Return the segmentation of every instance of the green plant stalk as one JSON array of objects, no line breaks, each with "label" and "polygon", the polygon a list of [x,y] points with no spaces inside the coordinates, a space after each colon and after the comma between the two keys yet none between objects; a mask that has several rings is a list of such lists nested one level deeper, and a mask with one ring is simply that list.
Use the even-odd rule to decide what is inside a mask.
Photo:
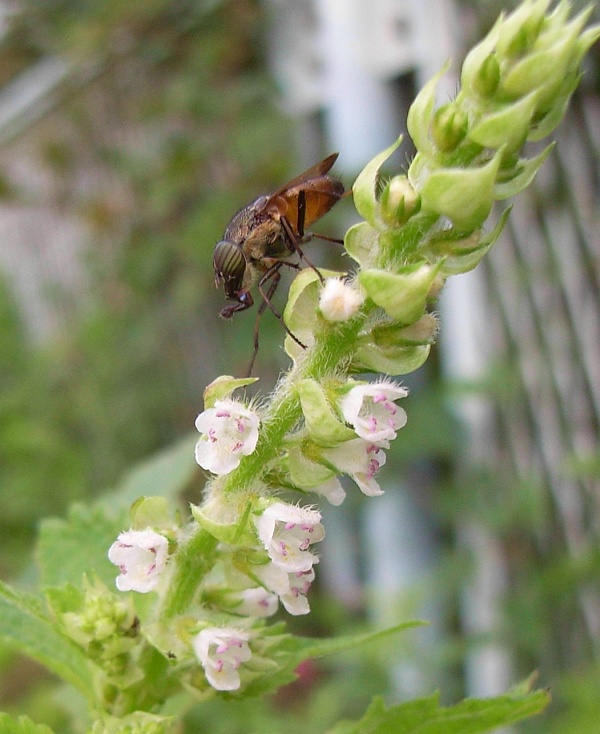
[{"label": "green plant stalk", "polygon": [[165,598],[163,607],[159,614],[160,621],[164,622],[186,611],[193,600],[201,580],[213,565],[216,555],[217,539],[201,527],[180,547],[177,557],[178,561],[173,573],[173,578],[169,587],[169,592]]}]

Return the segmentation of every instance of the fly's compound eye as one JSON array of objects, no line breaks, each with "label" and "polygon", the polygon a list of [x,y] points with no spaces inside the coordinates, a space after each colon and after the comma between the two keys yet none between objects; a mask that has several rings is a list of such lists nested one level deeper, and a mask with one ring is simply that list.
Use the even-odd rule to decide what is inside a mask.
[{"label": "fly's compound eye", "polygon": [[243,280],[247,265],[246,259],[240,247],[233,243],[226,241],[221,241],[214,247],[213,262],[216,284],[223,283],[224,289],[227,296],[235,299],[236,293],[242,289]]}]

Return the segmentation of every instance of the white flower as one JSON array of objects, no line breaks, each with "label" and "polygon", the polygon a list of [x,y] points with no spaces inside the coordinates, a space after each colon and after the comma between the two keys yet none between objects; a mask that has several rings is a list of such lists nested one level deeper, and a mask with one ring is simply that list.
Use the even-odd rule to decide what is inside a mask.
[{"label": "white flower", "polygon": [[315,572],[313,568],[307,571],[300,571],[288,574],[289,582],[289,591],[280,595],[280,599],[286,610],[290,614],[294,616],[304,615],[310,613],[310,607],[306,596],[315,577]]},{"label": "white flower", "polygon": [[195,455],[197,463],[203,468],[220,475],[229,473],[239,465],[242,456],[251,454],[255,449],[258,438],[259,417],[256,413],[237,402],[230,400],[216,400],[213,408],[208,409],[198,416],[195,423],[197,429],[202,435],[195,448]]},{"label": "white flower", "polygon": [[248,644],[250,636],[248,632],[232,628],[220,628],[212,627],[203,630],[193,638],[192,645],[195,653],[204,669],[208,681],[215,689],[224,691],[235,690],[240,687],[240,676],[238,670],[241,664],[251,659],[251,651]]},{"label": "white flower", "polygon": [[319,307],[322,314],[325,319],[332,322],[339,322],[346,321],[353,317],[358,311],[364,302],[364,296],[352,285],[341,279],[335,278],[327,278],[320,294]]},{"label": "white flower", "polygon": [[315,577],[315,573],[313,567],[306,571],[300,571],[289,573],[283,567],[270,563],[257,569],[257,575],[267,588],[276,593],[279,597],[287,612],[294,616],[305,615],[311,611],[306,596]]},{"label": "white flower", "polygon": [[240,604],[236,606],[234,611],[245,616],[260,618],[269,617],[276,613],[278,608],[278,598],[277,594],[273,593],[262,587],[246,589],[236,593],[235,596],[240,600]]},{"label": "white flower", "polygon": [[275,502],[267,507],[265,511],[254,520],[259,537],[274,564],[282,567],[289,573],[297,571],[308,571],[318,559],[309,549],[310,545],[323,539],[325,532],[320,520],[322,515],[316,510],[290,505],[280,502]]},{"label": "white flower", "polygon": [[333,506],[338,506],[342,504],[346,496],[346,493],[337,477],[334,477],[329,480],[309,489],[309,490],[326,498],[329,503]]},{"label": "white flower", "polygon": [[324,458],[336,467],[339,471],[350,475],[365,495],[374,496],[384,494],[375,478],[380,468],[385,464],[386,458],[383,448],[388,448],[389,444],[383,440],[378,445],[360,438],[356,438],[345,442],[336,447],[323,450],[322,454]]},{"label": "white flower", "polygon": [[166,564],[168,552],[168,543],[167,538],[148,528],[141,531],[131,530],[121,533],[108,551],[109,560],[119,567],[120,573],[116,580],[116,586],[121,591],[133,590],[142,593],[146,593],[154,589],[157,585],[161,574]]},{"label": "white flower", "polygon": [[342,398],[340,406],[345,420],[352,425],[360,437],[373,443],[380,443],[395,439],[397,430],[406,424],[407,417],[405,411],[393,402],[398,399],[406,396],[408,392],[405,388],[391,382],[382,381],[373,383],[356,385]]}]

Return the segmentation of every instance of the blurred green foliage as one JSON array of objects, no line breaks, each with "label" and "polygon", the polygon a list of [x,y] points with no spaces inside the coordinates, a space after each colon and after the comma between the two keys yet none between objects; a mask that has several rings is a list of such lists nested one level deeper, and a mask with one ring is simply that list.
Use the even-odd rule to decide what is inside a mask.
[{"label": "blurred green foliage", "polygon": [[[37,521],[47,514],[61,514],[73,500],[87,498],[111,486],[130,464],[190,430],[201,407],[202,387],[225,365],[245,364],[250,355],[253,318],[226,325],[216,317],[224,295],[213,288],[212,250],[230,216],[251,197],[276,185],[289,171],[289,125],[277,110],[276,91],[265,65],[265,31],[269,19],[253,0],[125,3],[107,2],[24,2],[12,16],[0,46],[0,82],[7,83],[45,59],[58,56],[67,63],[66,78],[47,91],[48,112],[32,126],[24,125],[0,154],[0,167],[12,202],[84,222],[87,234],[83,281],[77,294],[56,286],[43,307],[59,315],[60,325],[40,341],[34,339],[7,281],[0,285],[1,396],[0,403],[0,497],[5,509],[0,520],[3,542],[0,571],[4,577],[24,568]],[[49,185],[40,187],[14,171],[21,156]],[[48,257],[42,241],[37,246],[41,258]]]}]

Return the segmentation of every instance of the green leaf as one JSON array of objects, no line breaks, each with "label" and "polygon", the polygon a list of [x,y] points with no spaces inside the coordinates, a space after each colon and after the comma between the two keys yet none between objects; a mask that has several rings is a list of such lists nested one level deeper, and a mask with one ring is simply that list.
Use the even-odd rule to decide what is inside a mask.
[{"label": "green leaf", "polygon": [[196,435],[190,436],[134,468],[125,478],[121,486],[102,499],[91,509],[76,504],[69,512],[67,519],[50,518],[41,523],[36,553],[41,573],[42,586],[60,586],[69,583],[81,589],[83,574],[90,576],[94,573],[109,587],[114,586],[115,568],[108,560],[106,552],[119,533],[131,526],[129,506],[141,497],[147,496],[176,497],[186,487],[197,468],[194,460],[193,449]]},{"label": "green leaf", "polygon": [[0,640],[15,649],[39,662],[52,672],[79,690],[88,698],[92,698],[92,682],[88,660],[81,649],[59,631],[52,621],[45,615],[38,600],[18,592],[0,582]]},{"label": "green leaf", "polygon": [[107,499],[112,505],[116,502],[125,506],[129,506],[141,496],[160,496],[168,498],[175,498],[186,486],[198,470],[194,457],[194,447],[199,435],[194,433],[187,436],[172,446],[154,455],[149,459],[135,466],[124,478],[123,482],[102,501]]},{"label": "green leaf", "polygon": [[20,716],[17,720],[4,713],[0,713],[0,734],[53,734],[53,731],[47,726],[43,724],[36,724],[25,716]]},{"label": "green leaf", "polygon": [[477,734],[490,731],[498,727],[512,724],[542,711],[549,702],[549,694],[545,691],[536,691],[529,693],[515,693],[499,697],[486,699],[466,699],[454,706],[446,707],[439,707],[439,694],[411,701],[386,709],[381,699],[375,699],[365,715],[360,721],[354,723],[342,722],[329,730],[327,734]]},{"label": "green leaf", "polygon": [[41,524],[36,553],[43,586],[62,586],[69,583],[81,589],[84,574],[90,577],[95,573],[108,587],[113,587],[117,569],[109,562],[107,554],[110,546],[120,532],[129,526],[128,512],[123,508],[118,513],[110,512],[102,506],[93,509],[75,506],[70,511],[67,520],[53,518],[45,520]]},{"label": "green leaf", "polygon": [[366,645],[407,630],[426,625],[428,623],[418,620],[411,620],[386,629],[362,634],[348,635],[332,638],[321,639],[299,638],[295,639],[301,650],[301,657],[299,661],[309,657],[320,657],[349,650]]},{"label": "green leaf", "polygon": [[313,657],[320,657],[353,649],[385,638],[402,631],[427,624],[419,621],[409,621],[388,629],[364,634],[350,635],[337,638],[321,639],[296,637],[283,633],[283,626],[277,625],[265,629],[263,640],[271,638],[271,642],[266,642],[266,653],[269,667],[257,673],[255,678],[248,683],[243,692],[243,696],[259,696],[274,690],[296,679],[295,669],[303,660]]}]

